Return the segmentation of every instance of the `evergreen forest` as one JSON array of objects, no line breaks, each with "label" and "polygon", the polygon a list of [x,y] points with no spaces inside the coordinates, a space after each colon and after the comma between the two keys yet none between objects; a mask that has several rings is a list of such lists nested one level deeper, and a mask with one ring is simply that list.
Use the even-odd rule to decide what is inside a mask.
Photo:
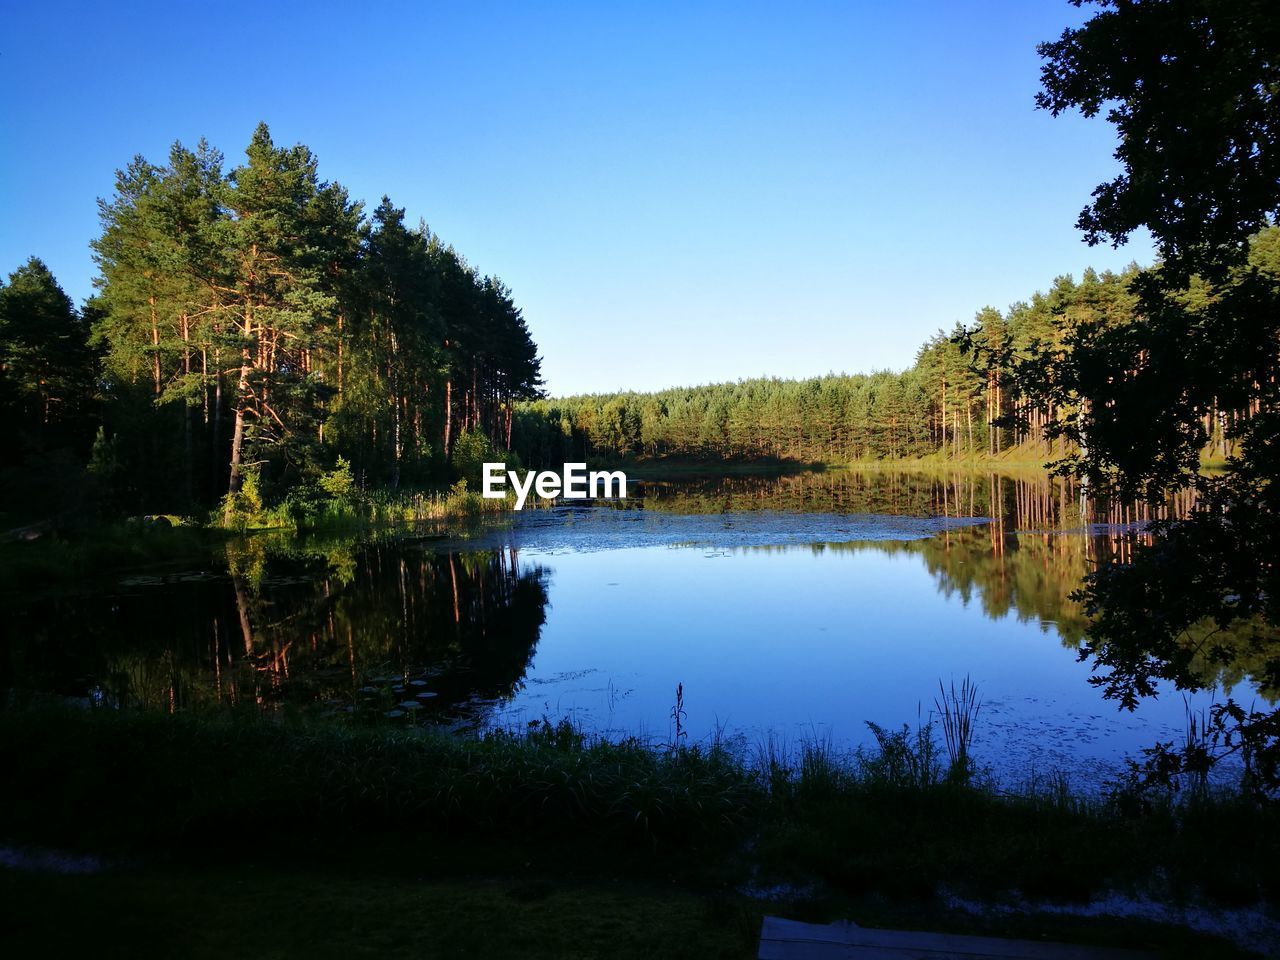
[{"label": "evergreen forest", "polygon": [[[1069,362],[1071,339],[1135,327],[1142,318],[1136,288],[1151,272],[1132,267],[1120,273],[1086,270],[1079,279],[1059,275],[1047,289],[1002,311],[990,306],[979,309],[971,322],[940,330],[919,348],[914,364],[906,370],[820,376],[804,380],[762,378],[652,392],[623,392],[529,401],[517,406],[516,448],[526,462],[551,464],[574,459],[668,457],[693,460],[794,461],[836,463],[930,458],[953,460],[998,458],[1039,464],[1073,455],[1079,448],[1061,429],[1080,413],[1079,397],[1055,396],[1042,371],[1045,362]],[[1204,460],[1220,461],[1233,454],[1238,427],[1257,410],[1259,391],[1243,397],[1214,397],[1198,411]],[[1249,263],[1236,272],[1243,279],[1256,270],[1273,281],[1280,278],[1280,229],[1267,228],[1253,240]],[[1214,299],[1198,280],[1178,297],[1194,313],[1206,310]]]},{"label": "evergreen forest", "polygon": [[176,143],[163,165],[137,157],[116,174],[114,195],[100,201],[101,233],[93,243],[97,293],[79,310],[36,257],[13,272],[0,290],[0,405],[11,430],[0,461],[7,502],[28,510],[187,513],[218,507],[257,506],[302,490],[392,489],[448,481],[456,454],[510,441],[515,403],[540,393],[540,357],[512,293],[498,277],[482,274],[422,223],[408,225],[404,211],[384,196],[371,214],[338,183],[319,179],[316,156],[305,146],[280,147],[260,124],[237,166],[203,140],[193,150]]}]

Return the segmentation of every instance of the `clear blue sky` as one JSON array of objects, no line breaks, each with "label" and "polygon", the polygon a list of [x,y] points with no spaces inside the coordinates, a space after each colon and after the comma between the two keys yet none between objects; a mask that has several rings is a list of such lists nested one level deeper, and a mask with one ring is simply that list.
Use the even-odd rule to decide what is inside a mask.
[{"label": "clear blue sky", "polygon": [[924,338],[990,303],[1003,308],[1066,273],[1152,259],[1145,239],[1120,250],[1086,247],[1072,224],[1094,185],[1115,174],[1113,133],[1104,121],[1051,117],[1032,108],[1039,75],[1035,45],[1085,16],[1062,0],[792,4],[614,3],[162,3],[10,4],[0,40],[0,264],[6,274],[32,253],[44,258],[77,302],[90,293],[97,198],[111,191],[113,171],[138,153],[162,161],[171,142],[207,136],[235,165],[257,121],[267,120],[278,142],[304,142],[318,153],[323,178],[338,180],[371,208],[385,192],[480,267],[510,283],[544,355],[547,387],[556,393],[905,367]]}]

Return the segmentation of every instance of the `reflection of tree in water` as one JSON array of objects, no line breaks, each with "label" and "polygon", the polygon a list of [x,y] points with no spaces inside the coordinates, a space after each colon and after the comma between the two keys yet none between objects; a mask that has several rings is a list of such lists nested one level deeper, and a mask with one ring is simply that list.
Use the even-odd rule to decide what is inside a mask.
[{"label": "reflection of tree in water", "polygon": [[688,481],[670,484],[648,482],[640,485],[645,508],[678,514],[699,514],[759,510],[795,512],[870,513],[935,517],[990,517],[1000,533],[1032,529],[1065,529],[1091,524],[1138,524],[1161,516],[1183,515],[1192,503],[1192,494],[1184,492],[1163,508],[1082,499],[1080,483],[1071,478],[1059,478],[1040,473],[1022,475],[967,471],[918,471],[835,469],[782,475],[751,475]]},{"label": "reflection of tree in water", "polygon": [[302,541],[264,537],[234,541],[226,548],[226,576],[139,577],[116,596],[95,596],[52,612],[42,606],[19,612],[24,640],[13,654],[12,675],[27,687],[81,695],[88,693],[117,704],[175,709],[220,703],[278,709],[287,704],[325,703],[337,710],[355,703],[382,711],[408,696],[417,696],[424,711],[437,711],[473,697],[499,700],[520,687],[545,622],[546,574],[540,566],[522,567],[515,549],[441,555],[391,538],[357,544],[348,540]]},{"label": "reflection of tree in water", "polygon": [[[815,546],[816,550],[865,550],[919,554],[945,594],[959,596],[966,604],[976,600],[992,619],[1014,612],[1021,620],[1053,624],[1066,644],[1079,650],[1087,641],[1088,617],[1073,596],[1087,573],[1113,563],[1129,563],[1137,546],[1150,541],[1141,526],[1151,520],[1186,516],[1195,504],[1195,491],[1182,490],[1158,506],[1082,498],[1078,481],[1041,474],[1021,475],[959,470],[901,471],[886,468],[833,470],[772,476],[750,475],[673,484],[650,483],[643,486],[644,508],[674,513],[714,513],[750,510],[847,513],[876,513],[992,519],[983,527],[954,530],[920,541]],[[1280,694],[1280,639],[1259,640],[1264,627],[1256,622],[1221,627],[1206,620],[1181,635],[1181,675],[1225,690],[1252,682],[1262,696],[1274,701]]]},{"label": "reflection of tree in water", "polygon": [[[1135,530],[1112,530],[1084,535],[1043,532],[1001,534],[997,523],[946,531],[934,537],[913,541],[880,541],[815,545],[813,551],[877,551],[893,555],[918,554],[946,597],[958,597],[967,605],[977,602],[987,617],[997,620],[1012,613],[1023,622],[1035,621],[1055,629],[1066,646],[1079,650],[1086,640],[1090,621],[1082,605],[1074,597],[1086,573],[1102,564],[1126,561],[1145,536]],[[1238,630],[1204,623],[1184,636],[1186,677],[1220,689],[1251,688],[1273,703],[1280,695],[1276,664],[1277,643],[1259,648],[1256,624]]]},{"label": "reflection of tree in water", "polygon": [[[428,715],[468,702],[500,700],[519,688],[539,638],[547,601],[546,575],[540,567],[523,568],[515,551],[496,549],[449,554],[393,536],[366,538],[261,536],[230,540],[211,573],[135,579],[112,596],[89,596],[56,605],[35,602],[11,615],[13,637],[0,660],[0,684],[82,695],[96,687],[107,701],[175,709],[211,704],[245,704],[270,711],[305,704],[383,715],[409,702]],[[914,513],[920,515],[991,516],[992,523],[946,531],[923,541],[815,545],[814,550],[865,550],[918,554],[944,594],[978,605],[991,619],[1008,615],[1052,626],[1073,649],[1087,643],[1088,618],[1073,596],[1086,572],[1114,561],[1126,562],[1144,535],[1137,528],[1095,527],[1081,536],[1078,489],[1046,478],[964,474],[829,473],[697,483],[687,492],[661,485],[644,490],[644,508],[696,512],[751,509]],[[1210,624],[1185,633],[1185,673],[1228,688],[1253,677],[1261,694],[1271,700],[1278,693],[1276,643],[1258,644],[1257,631],[1221,630]]]},{"label": "reflection of tree in water", "polygon": [[[821,544],[808,548],[816,552],[859,552],[871,550],[891,555],[918,555],[938,584],[938,588],[946,597],[957,597],[965,604],[978,603],[986,616],[994,620],[1013,613],[1021,620],[1053,625],[1067,644],[1077,646],[1088,625],[1082,609],[1071,597],[1088,565],[1101,552],[1115,549],[1114,538],[1039,533],[998,535],[996,524],[949,530],[929,538],[905,541],[890,540]],[[798,549],[761,547],[761,551]]]},{"label": "reflection of tree in water", "polygon": [[[773,476],[752,475],[675,484],[646,484],[643,489],[645,508],[675,513],[713,513],[748,510],[896,514],[992,519],[984,527],[949,531],[922,541],[817,546],[813,549],[845,549],[920,554],[942,590],[969,603],[975,599],[992,619],[1013,612],[1022,620],[1052,623],[1068,646],[1087,649],[1088,617],[1073,596],[1087,573],[1113,563],[1128,564],[1136,547],[1151,540],[1141,527],[1148,521],[1188,516],[1196,502],[1195,490],[1180,490],[1159,506],[1084,498],[1077,480],[1038,474],[1019,475],[960,470],[902,471],[887,468],[834,470]],[[1178,682],[1192,680],[1224,690],[1250,686],[1272,703],[1280,697],[1280,636],[1256,619],[1223,626],[1204,620],[1179,635]]]}]

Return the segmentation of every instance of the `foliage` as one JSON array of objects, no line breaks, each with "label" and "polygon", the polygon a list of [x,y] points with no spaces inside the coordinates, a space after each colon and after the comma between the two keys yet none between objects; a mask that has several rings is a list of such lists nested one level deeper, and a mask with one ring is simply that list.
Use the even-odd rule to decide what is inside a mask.
[{"label": "foliage", "polygon": [[355,484],[349,462],[344,458],[340,456],[333,470],[328,471],[321,475],[318,481],[319,488],[330,498],[340,502],[349,499],[355,491]]},{"label": "foliage", "polygon": [[[74,831],[79,839],[198,843],[227,825],[274,811],[295,829],[312,830],[343,822],[375,830],[424,829],[559,835],[589,831],[626,841],[679,843],[742,824],[750,778],[719,751],[688,750],[669,755],[634,742],[615,744],[579,735],[566,725],[541,722],[520,733],[494,732],[473,740],[442,733],[347,729],[335,726],[305,728],[237,719],[206,720],[97,712],[85,719],[40,712],[3,715],[5,760],[20,764],[25,772],[66,789],[60,809],[44,810],[25,800],[12,805],[14,829],[24,832],[80,809],[102,805]],[[134,784],[129,796],[107,797],[79,789],[95,775],[88,757],[110,748],[116,775]],[[28,750],[35,723],[47,724],[50,750]],[[188,799],[175,806],[167,801],[176,792]],[[77,730],[86,738],[78,744],[65,735]]]},{"label": "foliage", "polygon": [[958,690],[953,679],[948,690],[939,680],[939,697],[935,699],[935,705],[944,736],[949,761],[948,774],[953,780],[965,781],[975,773],[972,752],[974,726],[981,711],[981,703],[978,698],[976,686],[967,674]]},{"label": "foliage", "polygon": [[905,724],[901,730],[891,730],[868,720],[867,725],[876,740],[877,748],[874,753],[864,753],[861,758],[865,774],[873,781],[894,788],[927,789],[941,782],[941,769],[937,757],[937,748],[932,721],[920,725],[914,733]]},{"label": "foliage", "polygon": [[257,469],[251,468],[243,472],[238,489],[225,495],[215,517],[220,517],[222,527],[243,532],[251,527],[272,526],[271,518],[265,513],[265,507],[260,488],[260,474]]},{"label": "foliage", "polygon": [[[1080,449],[1060,465],[1100,491],[1111,489],[1156,501],[1171,490],[1193,488],[1198,499],[1191,518],[1154,524],[1154,541],[1130,565],[1102,567],[1088,582],[1082,596],[1096,620],[1085,653],[1092,656],[1106,691],[1128,705],[1154,693],[1159,679],[1192,688],[1203,681],[1183,669],[1189,656],[1224,663],[1241,654],[1262,666],[1262,684],[1273,686],[1277,672],[1280,585],[1275,560],[1280,554],[1280,442],[1280,232],[1269,226],[1280,212],[1280,153],[1277,149],[1280,27],[1271,5],[1257,0],[1166,2],[1099,0],[1100,11],[1083,25],[1042,46],[1044,88],[1038,104],[1056,115],[1074,108],[1091,117],[1105,108],[1121,140],[1116,152],[1123,173],[1098,188],[1079,222],[1089,241],[1121,243],[1140,226],[1154,235],[1163,261],[1128,284],[1137,309],[1124,323],[1105,316],[1080,324],[1059,323],[1061,345],[1032,349],[1018,367],[1033,397],[1070,410],[1052,429]],[[1216,717],[1224,751],[1249,742],[1260,794],[1280,794],[1280,741],[1273,721],[1227,702]],[[1218,439],[1227,462],[1221,475],[1203,476],[1198,469],[1202,448]],[[1155,769],[1173,768],[1157,755]]]},{"label": "foliage", "polygon": [[482,490],[483,464],[487,462],[500,462],[506,464],[506,468],[512,470],[519,469],[521,465],[517,456],[499,451],[482,430],[468,430],[459,435],[452,454],[451,464],[456,475],[474,491]]},{"label": "foliage", "polygon": [[93,441],[97,396],[93,357],[88,344],[87,324],[43,262],[34,257],[9,275],[7,283],[0,282],[0,414],[5,425],[5,441],[0,447],[0,509],[19,509],[37,517],[68,508],[90,509],[91,492],[70,465],[84,460]]},{"label": "foliage", "polygon": [[1083,27],[1066,30],[1058,40],[1041,44],[1043,90],[1037,95],[1037,105],[1057,115],[1077,108],[1086,118],[1105,112],[1120,138],[1115,154],[1123,169],[1116,178],[1097,187],[1077,224],[1091,244],[1108,241],[1119,244],[1140,227],[1152,232],[1175,287],[1199,272],[1215,280],[1224,269],[1244,263],[1250,248],[1249,237],[1280,213],[1280,115],[1277,99],[1280,94],[1280,25],[1269,0],[1193,0],[1176,4],[1154,0],[1088,0],[1101,8]]}]

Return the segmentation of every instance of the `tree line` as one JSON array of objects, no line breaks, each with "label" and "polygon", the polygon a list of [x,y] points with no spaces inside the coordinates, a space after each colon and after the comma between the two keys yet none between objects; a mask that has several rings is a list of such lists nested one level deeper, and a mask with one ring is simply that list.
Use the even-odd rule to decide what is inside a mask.
[{"label": "tree line", "polygon": [[[1087,357],[1074,355],[1075,345],[1106,330],[1122,337],[1148,323],[1138,292],[1161,269],[1130,266],[1121,272],[1086,270],[1078,281],[1069,275],[1057,277],[1049,288],[1002,311],[987,305],[970,322],[939,331],[919,348],[914,364],[905,371],[823,376],[800,380],[764,378],[651,392],[624,392],[527,401],[517,406],[518,448],[525,463],[551,464],[573,459],[667,457],[707,460],[846,462],[937,457],[954,460],[1014,454],[1044,462],[1080,454],[1081,434],[1064,427],[1079,420],[1089,404],[1083,392],[1059,389],[1062,370]],[[1257,413],[1264,389],[1261,383],[1251,392],[1225,389],[1197,409],[1199,453],[1225,460],[1236,451],[1241,425]],[[1268,227],[1253,238],[1249,258],[1233,275],[1236,282],[1248,283],[1256,273],[1280,280],[1280,229]],[[1196,277],[1178,298],[1179,307],[1194,316],[1207,316],[1222,293]]]},{"label": "tree line", "polygon": [[361,486],[391,488],[446,479],[459,440],[481,433],[495,445],[510,446],[515,403],[540,393],[540,357],[511,291],[496,277],[483,275],[423,224],[409,226],[404,211],[385,197],[369,216],[339,183],[319,179],[316,156],[305,146],[279,147],[260,124],[239,165],[227,170],[222,154],[202,140],[193,150],[175,143],[164,165],[138,157],[116,175],[114,196],[99,202],[102,232],[92,245],[98,268],[95,294],[80,313],[37,259],[18,269],[0,291],[0,401],[18,439],[7,445],[3,466],[11,475],[38,468],[55,454],[87,458],[89,471],[122,509],[164,512],[212,505],[251,486],[256,496],[276,496],[341,465]]},{"label": "tree line", "polygon": [[957,458],[1000,454],[1018,446],[1045,460],[1056,453],[1045,427],[1060,413],[1051,406],[1035,402],[1018,380],[1015,358],[1039,345],[1060,339],[1063,324],[1124,319],[1135,309],[1129,285],[1138,270],[1133,267],[1121,273],[1086,271],[1078,281],[1067,275],[1056,279],[1050,289],[1003,311],[988,306],[977,312],[972,324],[941,330],[920,347],[914,364],[906,371],[824,376],[801,380],[767,378],[660,391],[588,395],[530,401],[517,407],[518,447],[526,462],[544,463],[587,457],[670,457],[728,460],[851,461],[906,459],[930,456]]}]

